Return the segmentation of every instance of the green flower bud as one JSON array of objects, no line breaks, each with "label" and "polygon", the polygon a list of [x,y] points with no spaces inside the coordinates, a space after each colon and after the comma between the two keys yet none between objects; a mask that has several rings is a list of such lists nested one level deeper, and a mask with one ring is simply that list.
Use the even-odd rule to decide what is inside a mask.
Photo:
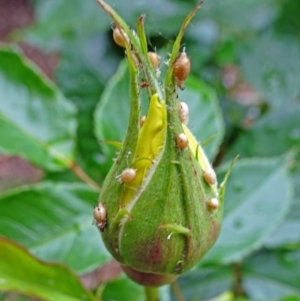
[{"label": "green flower bud", "polygon": [[[106,227],[102,233],[103,239],[108,249],[117,260],[123,264],[126,273],[142,284],[159,285],[173,280],[181,273],[189,269],[198,262],[214,243],[219,233],[222,213],[222,202],[216,209],[216,204],[210,205],[211,200],[219,200],[219,195],[216,183],[210,184],[203,178],[204,171],[211,168],[209,162],[202,149],[185,125],[183,130],[189,142],[188,148],[183,149],[177,145],[176,136],[172,126],[168,125],[168,114],[178,115],[178,112],[167,111],[164,100],[159,100],[157,93],[151,99],[146,120],[139,132],[135,148],[116,160],[112,170],[124,168],[118,176],[112,171],[106,179],[99,201],[106,209]],[[135,173],[129,174],[130,180],[119,181],[121,176],[130,168]],[[130,157],[133,164],[129,167],[125,167]]]},{"label": "green flower bud", "polygon": [[[155,71],[150,61],[143,29],[142,18],[139,19],[136,37],[112,9],[98,1],[115,20],[116,26],[124,30],[130,38],[132,45],[125,44],[130,69],[131,83],[131,107],[129,123],[126,137],[119,155],[106,178],[99,199],[100,209],[93,214],[100,219],[96,224],[101,226],[101,235],[107,248],[116,260],[120,262],[126,274],[138,283],[148,286],[157,286],[174,281],[179,275],[192,267],[202,258],[215,242],[220,230],[223,205],[224,183],[219,192],[214,171],[202,148],[182,120],[176,95],[176,79],[174,73],[174,63],[178,54],[183,31],[195,11],[190,14],[182,27],[173,49],[165,82],[165,89],[161,90]],[[139,100],[137,68],[141,68],[149,84],[149,105],[146,119],[140,124],[141,117]],[[138,56],[141,67],[136,67],[133,56]]]}]

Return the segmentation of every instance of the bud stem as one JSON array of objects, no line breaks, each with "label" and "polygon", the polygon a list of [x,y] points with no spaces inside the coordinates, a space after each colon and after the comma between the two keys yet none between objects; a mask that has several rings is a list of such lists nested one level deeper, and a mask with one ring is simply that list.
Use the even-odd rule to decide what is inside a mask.
[{"label": "bud stem", "polygon": [[154,287],[144,286],[145,295],[146,299],[146,301],[159,301],[159,291],[158,287]]}]

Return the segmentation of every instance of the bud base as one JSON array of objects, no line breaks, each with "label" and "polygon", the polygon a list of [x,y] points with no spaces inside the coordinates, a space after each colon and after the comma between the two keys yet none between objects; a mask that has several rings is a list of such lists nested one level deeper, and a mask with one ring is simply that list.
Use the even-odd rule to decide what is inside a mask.
[{"label": "bud base", "polygon": [[141,285],[146,286],[156,287],[171,283],[177,279],[178,275],[166,274],[158,274],[148,273],[136,270],[129,267],[125,265],[121,265],[122,268],[128,277],[137,283]]}]

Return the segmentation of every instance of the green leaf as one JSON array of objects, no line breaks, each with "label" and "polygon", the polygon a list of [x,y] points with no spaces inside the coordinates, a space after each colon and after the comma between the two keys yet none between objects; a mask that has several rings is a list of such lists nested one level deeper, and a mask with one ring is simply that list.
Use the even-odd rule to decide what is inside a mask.
[{"label": "green leaf", "polygon": [[299,96],[300,90],[300,79],[298,75],[300,66],[300,46],[294,37],[278,36],[269,33],[262,35],[255,35],[255,37],[248,39],[245,46],[240,49],[242,71],[247,81],[251,83],[255,90],[261,94],[268,102],[272,106],[278,106],[285,110],[287,106],[287,100],[294,100],[295,97]]},{"label": "green leaf", "polygon": [[300,20],[298,17],[300,10],[300,3],[297,1],[289,0],[285,0],[280,6],[280,13],[279,17],[276,21],[275,26],[276,30],[289,34],[291,34],[298,35],[299,33],[300,24]]},{"label": "green leaf", "polygon": [[287,296],[285,297],[279,300],[282,301],[300,301],[300,296]]},{"label": "green leaf", "polygon": [[[100,8],[94,0],[83,4],[80,0],[58,0],[54,2],[35,1],[35,10],[36,20],[35,24],[22,33],[22,38],[31,42],[45,49],[59,49],[67,38],[74,35],[83,36],[87,36],[106,31],[110,28],[110,20]],[[193,26],[188,27],[187,36],[196,37],[202,42],[212,31],[207,31],[203,34],[203,27],[204,23],[214,25],[208,29],[218,32],[220,27],[227,36],[231,35],[251,32],[264,29],[276,18],[279,5],[272,0],[266,0],[262,1],[250,0],[241,3],[237,0],[228,0],[225,2],[221,0],[216,0],[213,2],[205,2],[201,11],[192,22]],[[146,14],[146,19],[147,35],[156,36],[161,36],[165,39],[176,34],[178,29],[173,24],[181,24],[184,19],[196,3],[195,1],[170,1],[170,0],[150,2],[143,2],[142,6],[138,0],[129,2],[131,5],[121,0],[117,0],[109,3],[117,12],[121,12],[127,22],[132,26],[136,23],[137,18],[142,14]]]},{"label": "green leaf", "polygon": [[[284,247],[290,249],[299,248],[300,242],[300,206],[299,197],[295,198],[289,212],[284,220],[278,227],[274,232],[272,236],[266,242],[265,246],[269,248],[276,248],[280,247],[280,248]],[[298,185],[300,185],[299,183],[298,181]]]},{"label": "green leaf", "polygon": [[78,150],[77,155],[79,163],[83,167],[85,171],[96,179],[100,179],[100,173],[103,178],[105,175],[99,165],[101,161],[101,154],[99,151],[99,144],[93,132],[94,125],[93,116],[96,105],[107,81],[114,73],[118,65],[120,59],[115,52],[111,51],[110,38],[106,35],[102,34],[90,37],[76,38],[77,37],[65,39],[62,48],[60,55],[60,63],[56,71],[56,80],[63,93],[75,104],[78,109],[78,117],[77,144]]},{"label": "green leaf", "polygon": [[[83,2],[79,0],[57,0],[54,2],[35,1],[36,22],[33,26],[22,33],[22,38],[45,49],[60,49],[67,37],[76,35],[80,37],[92,35],[99,32],[104,33],[110,28],[110,18],[106,15],[95,1]],[[110,3],[117,12],[121,12],[125,19],[132,25],[136,23],[138,16],[145,13],[147,17],[146,22],[150,24],[148,33],[155,34],[174,35],[178,31],[174,24],[180,24],[193,7],[194,3],[188,5],[184,2],[164,1],[164,3],[158,2],[144,2],[142,6],[136,1],[131,2],[130,5],[122,0],[118,0]]]},{"label": "green leaf", "polygon": [[[253,127],[238,137],[238,138],[228,154],[235,154],[240,151],[241,156],[262,156],[267,157],[281,154],[292,149],[299,152],[300,136],[300,121],[299,117],[300,111],[299,103],[290,101],[284,108],[274,109],[257,121]],[[296,164],[296,169],[293,173],[293,180],[296,193],[292,207],[284,222],[278,228],[270,238],[267,243],[267,247],[277,247],[287,245],[299,244],[300,240],[300,206],[299,202],[300,192],[300,170],[299,163],[300,155],[298,152],[294,165]]]},{"label": "green leaf", "polygon": [[144,297],[144,292],[143,287],[133,282],[133,281],[126,277],[121,277],[123,278],[116,279],[107,283],[104,289],[103,293],[100,300],[107,301],[113,300],[116,301],[132,300],[137,301],[144,301],[145,295]]},{"label": "green leaf", "polygon": [[93,206],[97,203],[98,193],[92,190],[85,185],[81,184],[73,184],[44,182],[35,186],[29,187],[24,187],[1,196],[0,199],[0,235],[2,235],[19,242],[25,246],[36,256],[44,260],[54,260],[63,262],[67,264],[78,273],[83,273],[92,270],[111,258],[106,250],[96,227],[92,225],[93,219]]},{"label": "green leaf", "polygon": [[292,248],[299,248],[300,242],[300,201],[299,203],[300,197],[300,164],[299,166],[300,158],[300,152],[298,152],[294,163],[297,163],[295,170],[293,170],[292,177],[295,193],[293,199],[293,203],[291,207],[289,212],[284,220],[279,226],[274,233],[266,243],[267,248],[276,248],[281,247]]},{"label": "green leaf", "polygon": [[0,238],[0,290],[5,291],[16,291],[20,293],[38,297],[44,300],[63,301],[70,301],[95,300],[82,286],[78,278],[67,268],[59,264],[47,264],[38,260],[31,255],[21,246],[4,238]]},{"label": "green leaf", "polygon": [[57,50],[64,46],[64,40],[75,35],[80,36],[86,36],[105,31],[109,28],[109,19],[101,10],[96,1],[92,1],[84,3],[77,0],[59,0],[54,2],[43,2],[37,1],[35,4],[35,13],[36,19],[33,25],[27,29],[22,34],[22,38],[38,46],[48,50]]},{"label": "green leaf", "polygon": [[[110,80],[106,86],[95,112],[95,134],[99,141],[105,140],[122,141],[124,140],[129,119],[130,103],[130,84],[129,73],[126,60],[120,64],[118,71]],[[106,170],[106,174],[112,165],[112,158],[115,157],[115,149],[102,143],[101,146],[103,152],[105,156],[101,167]]]},{"label": "green leaf", "polygon": [[[204,147],[207,155],[212,160],[216,154],[222,140],[224,133],[223,121],[216,95],[211,88],[204,83],[190,75],[186,82],[184,92],[179,94],[179,99],[186,102],[189,106],[190,112],[189,127],[197,139],[204,141],[214,135],[214,139],[209,144]],[[123,141],[125,136],[128,123],[130,101],[128,69],[125,60],[120,66],[117,72],[107,85],[95,113],[95,133],[99,140],[110,140]],[[103,167],[108,171],[112,163],[112,158],[115,157],[115,149],[109,146],[101,145],[105,156]],[[142,99],[142,112],[148,107],[148,100]]]},{"label": "green leaf", "polygon": [[[140,301],[144,301],[145,297],[144,288],[140,285],[137,284],[128,278],[128,277],[124,275],[119,278],[111,281],[106,284],[101,296],[101,301],[112,301],[110,300],[119,301],[129,300]],[[159,301],[170,301],[169,285],[159,287]]]},{"label": "green leaf", "polygon": [[74,108],[43,74],[33,65],[21,55],[7,48],[0,48],[0,88],[1,92],[0,113],[0,152],[8,154],[17,154],[25,158],[35,164],[49,170],[59,170],[65,168],[70,165],[74,157],[74,150],[76,126],[76,113]]},{"label": "green leaf", "polygon": [[258,120],[253,127],[238,137],[232,148],[231,146],[230,154],[236,154],[238,151],[243,157],[258,156],[273,156],[282,154],[295,146],[298,147],[300,143],[300,120],[299,116],[300,112],[300,105],[296,102],[287,102],[284,108],[280,108],[272,111]]},{"label": "green leaf", "polygon": [[[230,267],[215,267],[211,268],[202,268],[198,270],[194,270],[180,277],[178,281],[178,284],[186,300],[206,300],[214,298],[227,291],[230,291],[233,286],[234,282],[232,270]],[[172,291],[172,300],[177,300]]]},{"label": "green leaf", "polygon": [[300,296],[300,251],[298,251],[285,253],[265,252],[258,254],[246,261],[242,268],[243,282],[243,286],[247,294],[250,298],[266,300],[278,300],[284,297],[291,296]]},{"label": "green leaf", "polygon": [[[27,296],[19,294],[12,292],[7,292],[5,293],[0,293],[0,301],[7,301],[12,299],[14,301],[32,301],[33,299]],[[39,301],[36,299],[35,299],[35,300]]]},{"label": "green leaf", "polygon": [[260,247],[270,236],[282,220],[290,207],[292,198],[291,191],[291,179],[289,178],[287,166],[287,158],[281,157],[267,159],[241,159],[237,161],[228,180],[225,196],[224,218],[220,235],[216,243],[202,261],[202,265],[214,263],[226,263],[239,261],[252,251]]},{"label": "green leaf", "polygon": [[222,34],[227,36],[235,34],[248,33],[252,31],[258,31],[264,29],[273,21],[277,14],[278,4],[272,0],[256,1],[258,0],[249,0],[242,2],[238,0],[230,0],[224,1],[220,0],[216,0],[212,2],[207,1],[203,4],[203,13],[205,17],[209,17],[213,20],[217,22],[222,29]]}]

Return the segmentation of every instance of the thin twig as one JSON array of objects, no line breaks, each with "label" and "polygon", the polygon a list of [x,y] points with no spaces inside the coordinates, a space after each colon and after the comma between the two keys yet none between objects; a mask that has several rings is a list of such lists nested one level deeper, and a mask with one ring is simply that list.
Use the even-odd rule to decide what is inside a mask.
[{"label": "thin twig", "polygon": [[186,301],[184,296],[177,282],[178,281],[173,281],[175,282],[171,283],[171,287],[174,293],[177,300],[180,301]]},{"label": "thin twig", "polygon": [[94,189],[99,190],[100,190],[100,186],[92,179],[74,162],[73,163],[69,165],[70,170],[79,178],[88,185]]},{"label": "thin twig", "polygon": [[234,285],[233,290],[235,297],[237,297],[244,296],[244,292],[242,284],[242,280],[241,265],[238,263],[234,263],[232,266],[233,270],[234,280]]}]

